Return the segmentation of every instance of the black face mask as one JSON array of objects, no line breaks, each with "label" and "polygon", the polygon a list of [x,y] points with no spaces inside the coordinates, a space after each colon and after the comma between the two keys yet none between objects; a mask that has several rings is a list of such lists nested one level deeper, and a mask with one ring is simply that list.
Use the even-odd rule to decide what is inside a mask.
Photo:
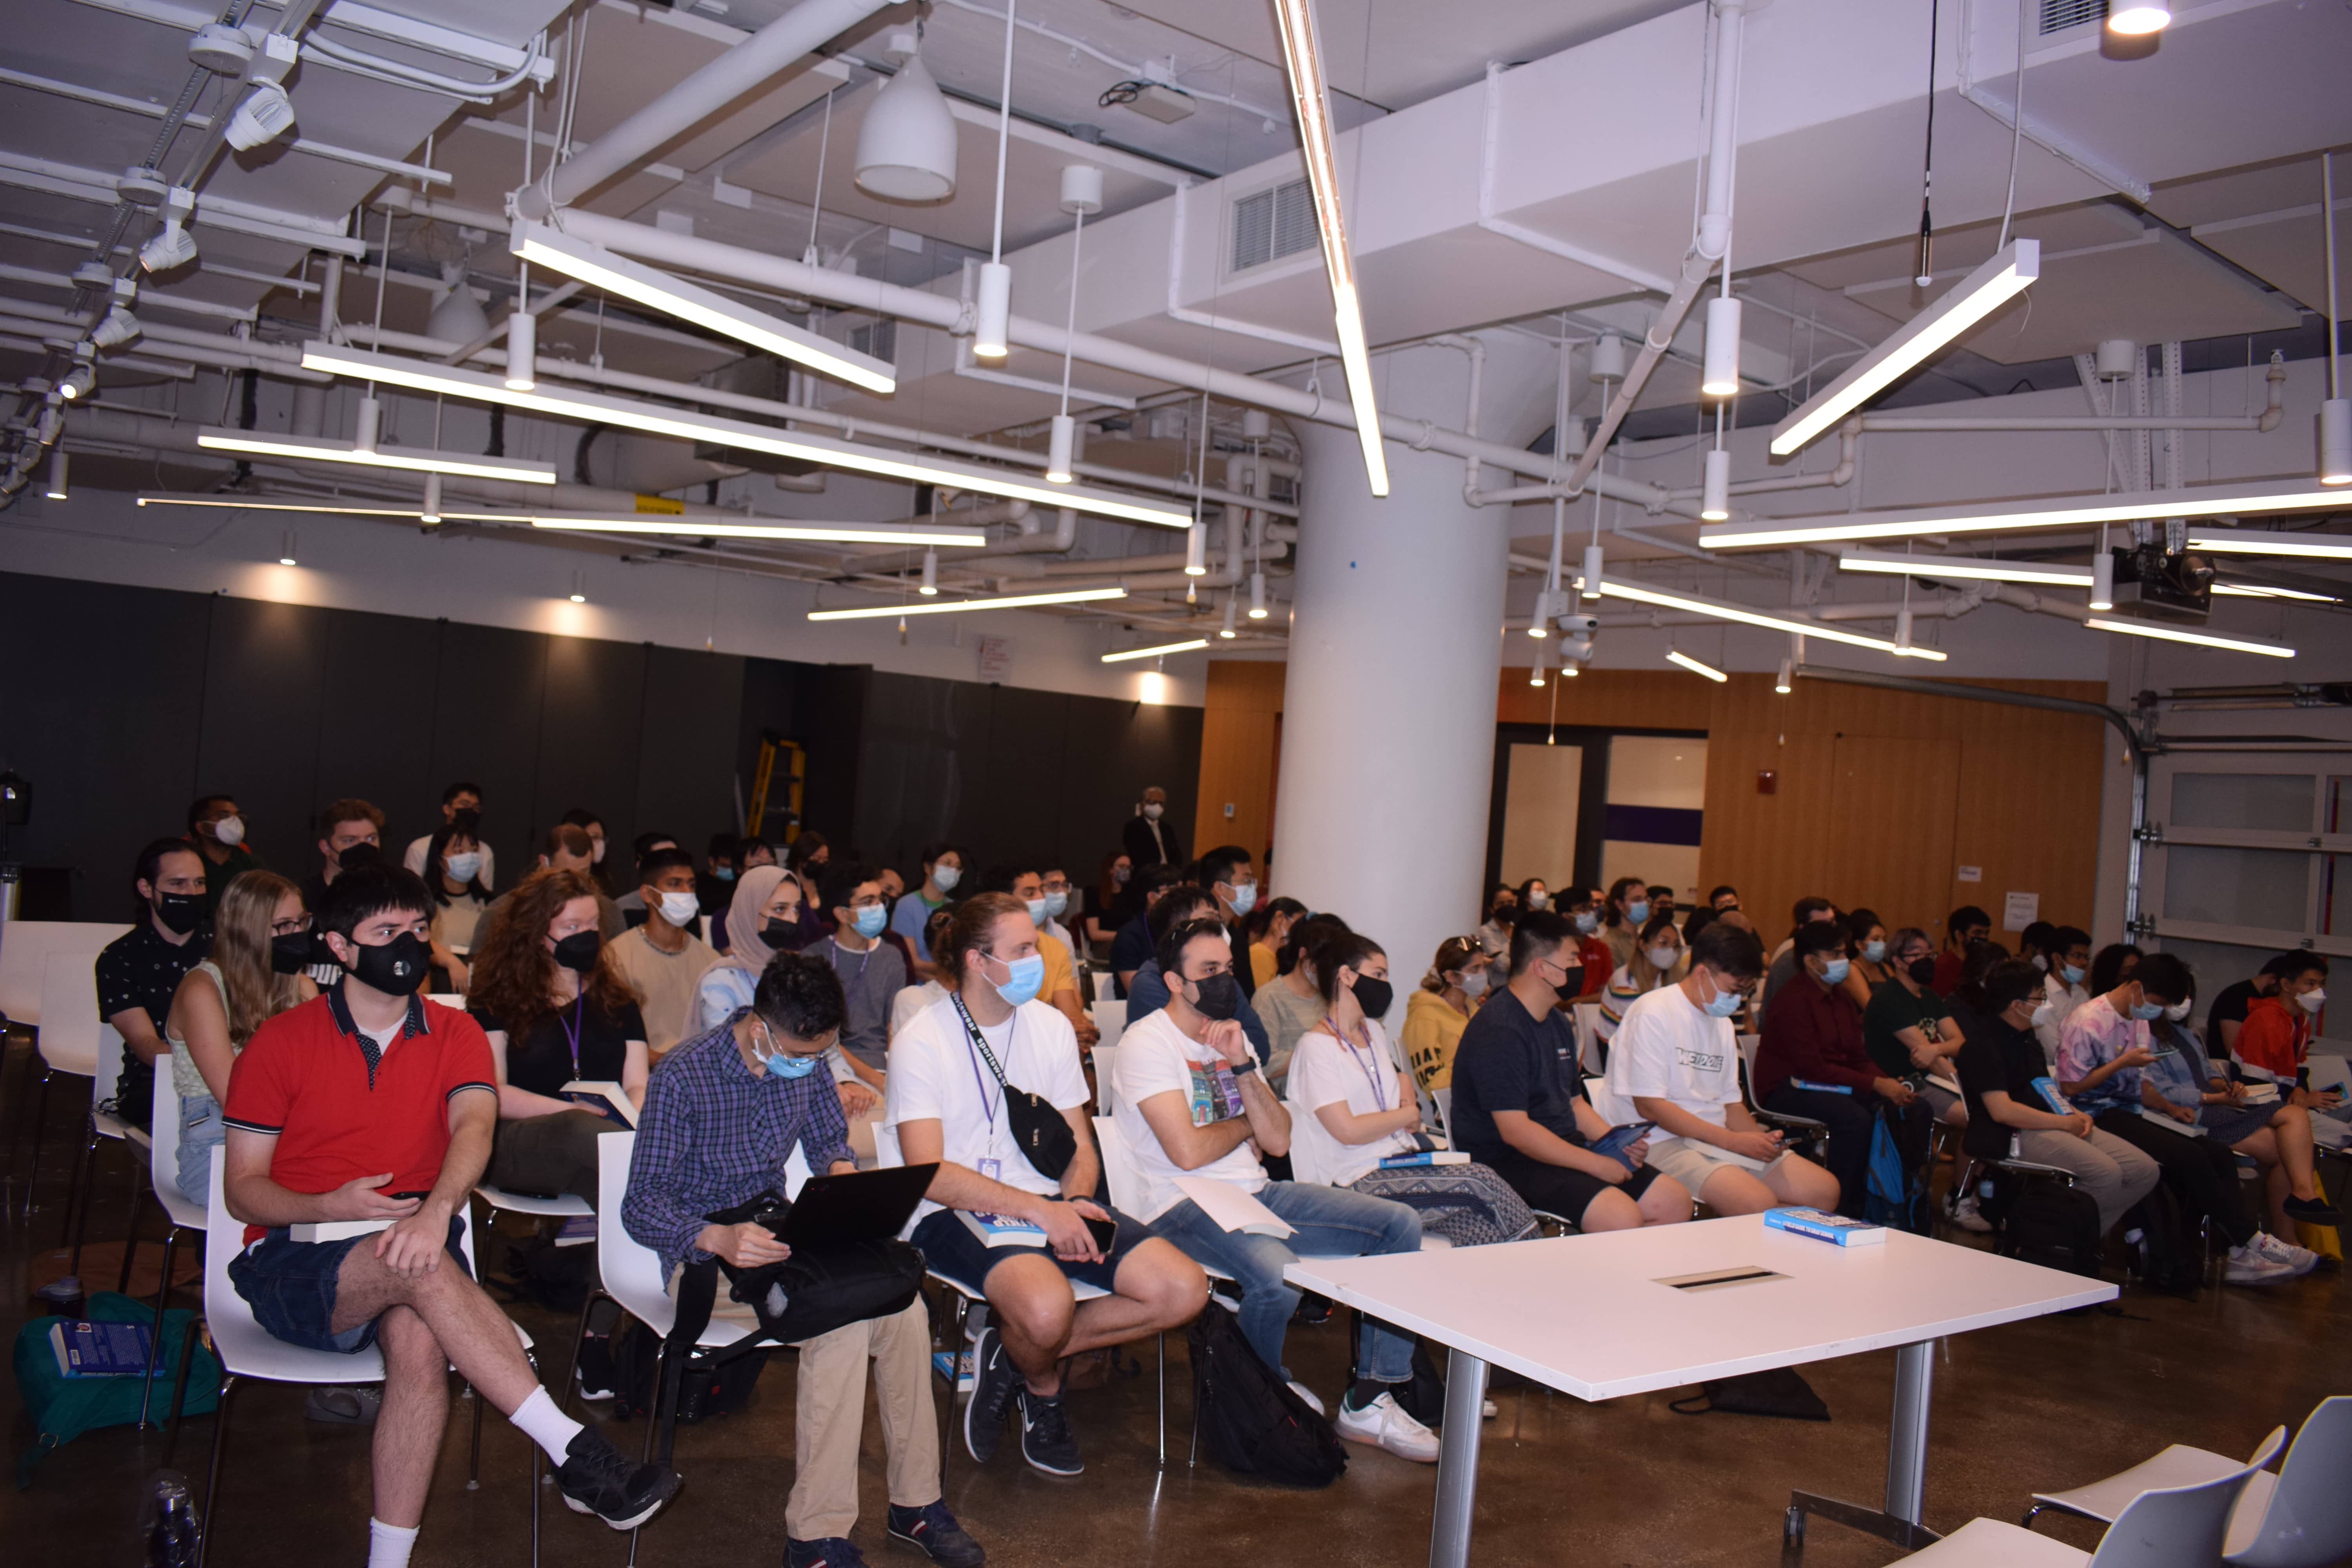
[{"label": "black face mask", "polygon": [[797,922],[782,919],[769,919],[763,924],[760,933],[761,941],[772,948],[781,950],[799,934]]},{"label": "black face mask", "polygon": [[279,975],[299,974],[313,963],[313,935],[310,931],[273,935],[270,943],[270,964],[272,973]]},{"label": "black face mask", "polygon": [[1360,976],[1354,984],[1353,993],[1366,1017],[1378,1018],[1385,1016],[1393,1003],[1393,990],[1391,983],[1385,980]]},{"label": "black face mask", "polygon": [[357,944],[354,961],[345,966],[352,977],[373,990],[388,995],[404,996],[414,994],[424,983],[430,962],[430,949],[425,942],[411,932],[404,931],[382,945]]},{"label": "black face mask", "polygon": [[158,921],[169,931],[183,936],[193,933],[203,921],[202,900],[196,895],[166,892],[157,895],[154,905]]},{"label": "black face mask", "polygon": [[1565,970],[1564,978],[1554,985],[1555,992],[1562,1001],[1571,1001],[1582,993],[1582,968],[1580,964],[1563,966]]},{"label": "black face mask", "polygon": [[336,858],[340,869],[350,869],[381,862],[382,855],[379,847],[373,843],[362,841],[352,845],[338,852]]},{"label": "black face mask", "polygon": [[555,962],[563,968],[584,973],[596,966],[602,943],[601,932],[593,928],[574,933],[555,942],[552,954]]},{"label": "black face mask", "polygon": [[1906,967],[1906,973],[1914,983],[1924,987],[1932,984],[1937,964],[1933,957],[1920,957],[1911,962]]},{"label": "black face mask", "polygon": [[1191,1004],[1204,1016],[1213,1020],[1228,1020],[1236,1016],[1240,1009],[1242,998],[1238,982],[1232,973],[1224,972],[1192,983],[1200,994]]}]

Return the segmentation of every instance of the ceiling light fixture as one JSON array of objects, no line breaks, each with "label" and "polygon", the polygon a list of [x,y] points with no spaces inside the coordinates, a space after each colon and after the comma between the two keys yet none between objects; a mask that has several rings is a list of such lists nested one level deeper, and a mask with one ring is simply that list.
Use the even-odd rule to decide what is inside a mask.
[{"label": "ceiling light fixture", "polygon": [[258,81],[232,113],[224,138],[238,152],[250,151],[290,133],[296,129],[296,117],[286,90],[275,81]]},{"label": "ceiling light fixture", "polygon": [[304,346],[303,367],[536,412],[785,457],[890,478],[1005,497],[1126,521],[1184,530],[1194,526],[1189,512],[1090,487],[1052,485],[974,463],[883,449],[811,434],[565,388],[511,389],[491,375],[314,340]]},{"label": "ceiling light fixture", "polygon": [[2219,516],[2342,508],[2342,493],[2300,479],[2059,498],[1882,512],[1858,512],[1701,529],[1697,542],[1702,548],[1787,547],[1799,544],[2062,527],[2096,526],[2147,518],[2180,517],[2203,520]]},{"label": "ceiling light fixture", "polygon": [[2115,606],[2114,581],[2115,577],[2115,558],[2113,552],[2103,546],[2094,557],[2088,606],[2091,610],[2100,612],[2112,611]]},{"label": "ceiling light fixture", "polygon": [[2223,596],[2281,599],[2316,603],[2343,603],[2343,596],[2275,586],[2217,583],[2211,584],[2211,594]]},{"label": "ceiling light fixture", "polygon": [[1675,649],[1670,649],[1665,656],[1668,660],[1678,665],[1716,683],[1727,683],[1728,679],[1727,674]]},{"label": "ceiling light fixture", "polygon": [[1186,560],[1182,571],[1187,577],[1198,578],[1207,575],[1205,549],[1206,543],[1206,529],[1197,526],[1188,533]]},{"label": "ceiling light fixture", "polygon": [[180,494],[148,492],[136,496],[135,504],[141,507],[154,505],[247,510],[309,512],[331,515],[416,518],[420,515],[416,508],[357,506],[335,501],[269,500],[214,494]]},{"label": "ceiling light fixture", "polygon": [[926,597],[934,597],[938,595],[937,575],[938,560],[935,550],[927,550],[923,558],[920,581],[918,589],[919,594]]},{"label": "ceiling light fixture", "polygon": [[1126,597],[1126,589],[1110,587],[948,601],[915,605],[886,605],[807,612],[807,620],[820,622],[972,610],[1013,609],[1044,605],[1115,600]]},{"label": "ceiling light fixture", "polygon": [[730,521],[710,514],[539,513],[527,518],[532,527],[579,531],[826,542],[892,544],[929,548],[983,545],[988,540],[983,529],[928,525],[851,524],[769,520]]},{"label": "ceiling light fixture", "polygon": [[937,204],[953,196],[957,184],[958,135],[950,109],[919,54],[919,31],[904,30],[892,34],[884,52],[902,57],[900,68],[885,81],[865,112],[855,153],[854,180],[858,188],[883,200],[905,204]]},{"label": "ceiling light fixture", "polygon": [[[355,412],[354,433],[352,450],[361,454],[374,454],[379,448],[382,419],[382,403],[374,396],[372,388],[358,400]],[[239,432],[224,432],[232,436]]]},{"label": "ceiling light fixture", "polygon": [[2335,486],[2352,484],[2352,399],[2346,398],[2341,380],[2332,149],[2322,153],[2322,214],[2324,227],[2324,258],[2326,277],[2327,397],[2323,401],[2318,418],[2321,484]]},{"label": "ceiling light fixture", "polygon": [[1736,395],[1740,389],[1739,368],[1742,304],[1739,299],[1726,293],[1707,300],[1700,392],[1704,396],[1725,399]]},{"label": "ceiling light fixture", "polygon": [[1119,651],[1101,656],[1100,661],[1106,664],[1191,651],[1207,647],[1209,638],[1200,637],[1159,646]]},{"label": "ceiling light fixture", "polygon": [[68,455],[61,445],[51,447],[47,485],[44,493],[47,500],[63,501],[69,500],[68,475]]},{"label": "ceiling light fixture", "polygon": [[281,545],[281,553],[278,563],[282,566],[293,567],[299,564],[298,551],[298,537],[296,531],[290,529],[284,531]]},{"label": "ceiling light fixture", "polygon": [[2187,548],[2210,553],[2293,556],[2326,560],[2352,560],[2352,536],[2250,530],[2207,534],[2190,533]]},{"label": "ceiling light fixture", "polygon": [[426,525],[436,525],[442,521],[442,476],[438,471],[426,474],[419,516],[420,523]]},{"label": "ceiling light fixture", "polygon": [[1791,658],[1784,658],[1780,664],[1775,681],[1775,693],[1787,696],[1792,691],[1793,670]]},{"label": "ceiling light fixture", "polygon": [[1005,28],[1001,84],[992,247],[990,259],[979,268],[972,353],[982,359],[1003,359],[1009,352],[1009,329],[1012,269],[1003,259],[1003,218],[1010,131],[1012,82],[1018,0],[1005,0]]},{"label": "ceiling light fixture", "polygon": [[529,311],[524,291],[519,291],[515,303],[506,320],[506,362],[502,381],[507,390],[528,393],[535,389],[536,317]]},{"label": "ceiling light fixture", "polygon": [[2063,566],[2048,566],[1993,559],[1926,555],[1901,555],[1860,550],[1841,551],[1838,561],[1842,571],[1916,576],[1944,580],[2018,582],[2049,586],[2088,587],[2094,583],[2091,571]]},{"label": "ceiling light fixture", "polygon": [[584,570],[575,570],[573,574],[572,588],[568,600],[574,605],[583,605],[588,601],[584,590]]},{"label": "ceiling light fixture", "polygon": [[1228,591],[1225,596],[1223,621],[1218,633],[1219,639],[1229,640],[1234,639],[1237,635],[1235,626],[1236,599],[1234,594]]},{"label": "ceiling light fixture", "polygon": [[461,344],[472,343],[489,336],[490,330],[488,317],[467,284],[462,263],[444,263],[442,274],[446,289],[433,304],[427,317],[426,331],[429,336]]},{"label": "ceiling light fixture", "polygon": [[1102,170],[1091,164],[1066,165],[1061,172],[1061,208],[1073,216],[1072,257],[1066,321],[1064,368],[1058,408],[1050,424],[1048,459],[1045,474],[1048,482],[1062,484],[1073,482],[1077,426],[1069,412],[1084,222],[1087,215],[1100,211],[1104,204]]},{"label": "ceiling light fixture", "polygon": [[1700,518],[1707,521],[1723,521],[1729,518],[1728,491],[1731,454],[1719,447],[1705,453]]},{"label": "ceiling light fixture", "polygon": [[2270,639],[2228,637],[2203,631],[2115,616],[2091,615],[2084,623],[2090,628],[2277,658],[2294,658],[2296,652],[2293,647]]},{"label": "ceiling light fixture", "polygon": [[143,244],[138,255],[142,268],[151,273],[166,272],[195,259],[199,249],[185,227],[193,216],[195,201],[194,190],[185,186],[173,186],[166,192],[159,212],[162,227]]},{"label": "ceiling light fixture", "polygon": [[[1813,637],[1892,654],[1897,651],[1895,642],[1853,632],[1827,623],[1762,613],[1748,607],[1691,594],[1669,592],[1619,577],[1607,577],[1600,584],[1605,595],[1802,636]],[[1916,656],[1941,662],[1946,657],[1938,650],[1918,649]]]},{"label": "ceiling light fixture", "polygon": [[745,307],[715,292],[539,224],[518,220],[511,230],[509,251],[525,261],[551,268],[603,291],[665,313],[871,392],[887,395],[896,391],[895,366],[768,314]]},{"label": "ceiling light fixture", "polygon": [[1385,498],[1390,489],[1361,313],[1340,196],[1329,109],[1310,0],[1275,0],[1275,7],[1327,268],[1343,368],[1371,493]]},{"label": "ceiling light fixture", "polygon": [[[1582,574],[1580,580],[1582,599],[1596,600],[1601,597],[1601,587],[1604,574],[1604,548],[1596,543],[1588,545],[1584,550]],[[1596,489],[1596,509],[1598,494]]]},{"label": "ceiling light fixture", "polygon": [[60,397],[68,400],[75,400],[88,394],[94,388],[95,379],[94,370],[88,363],[76,364],[57,384],[57,390]]},{"label": "ceiling light fixture", "polygon": [[2021,237],[2011,243],[1859,360],[1832,384],[1794,410],[1773,429],[1769,448],[1775,456],[1790,456],[1834,427],[1847,416],[1977,324],[2039,277],[2039,241]]},{"label": "ceiling light fixture", "polygon": [[1076,419],[1067,414],[1057,414],[1051,418],[1048,459],[1045,476],[1049,483],[1070,484],[1075,479],[1073,468],[1076,441]]},{"label": "ceiling light fixture", "polygon": [[2171,0],[2121,0],[2108,14],[2105,24],[2107,31],[2125,36],[2143,36],[2158,32],[2168,26],[2172,18]]},{"label": "ceiling light fixture", "polygon": [[143,329],[134,315],[120,303],[110,307],[107,314],[90,331],[91,342],[97,348],[109,348],[120,346],[140,336]]},{"label": "ceiling light fixture", "polygon": [[488,479],[553,485],[558,478],[553,465],[370,444],[366,447],[326,438],[285,435],[263,435],[249,431],[206,426],[197,433],[198,447],[210,450]]},{"label": "ceiling light fixture", "polygon": [[1253,571],[1250,579],[1250,605],[1246,613],[1249,619],[1261,620],[1268,617],[1265,588],[1265,578],[1262,571]]}]

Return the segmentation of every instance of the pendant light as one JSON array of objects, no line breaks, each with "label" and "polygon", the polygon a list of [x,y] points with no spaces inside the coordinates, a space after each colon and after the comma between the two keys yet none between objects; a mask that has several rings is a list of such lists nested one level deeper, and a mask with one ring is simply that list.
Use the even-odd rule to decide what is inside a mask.
[{"label": "pendant light", "polygon": [[436,471],[426,474],[419,518],[420,524],[434,525],[442,522],[442,475]]},{"label": "pendant light", "polygon": [[936,596],[938,593],[937,579],[937,570],[938,561],[935,550],[927,550],[923,557],[921,578],[918,592],[925,597]]},{"label": "pendant light", "polygon": [[1076,422],[1069,411],[1072,363],[1071,345],[1075,339],[1083,226],[1086,216],[1103,207],[1103,180],[1101,169],[1089,164],[1066,165],[1061,172],[1060,206],[1074,216],[1071,270],[1066,327],[1065,362],[1058,411],[1051,420],[1046,479],[1050,483],[1072,483],[1076,437]]},{"label": "pendant light", "polygon": [[2320,465],[2317,478],[2324,486],[2352,485],[2352,400],[2345,397],[2340,376],[2339,331],[2332,166],[2332,152],[2322,153],[2324,252],[2326,277],[2327,397],[2322,404],[2318,421]]},{"label": "pendant light", "polygon": [[1731,453],[1718,447],[1705,453],[1703,488],[1700,514],[1701,520],[1711,522],[1727,521],[1729,517],[1728,490]]},{"label": "pendant light", "polygon": [[1251,600],[1247,614],[1248,618],[1255,620],[1264,620],[1269,616],[1265,602],[1265,579],[1263,571],[1253,571],[1250,579],[1250,591]]},{"label": "pendant light", "polygon": [[1708,398],[1728,398],[1739,391],[1739,361],[1742,302],[1727,291],[1707,301],[1701,391]]},{"label": "pendant light", "polygon": [[68,476],[68,455],[61,446],[55,446],[50,450],[47,482],[44,493],[47,500],[63,501],[69,499]]},{"label": "pendant light", "polygon": [[1217,636],[1222,639],[1231,640],[1236,637],[1235,622],[1236,599],[1229,590],[1225,596],[1223,622]]},{"label": "pendant light", "polygon": [[2090,610],[2103,612],[2114,610],[2114,555],[2105,546],[2103,531],[2102,543],[2094,560],[2093,581],[2088,604]]},{"label": "pendant light", "polygon": [[465,268],[459,263],[447,263],[441,269],[445,289],[433,305],[425,324],[428,336],[462,344],[472,344],[488,334],[490,329],[487,316],[465,280]]},{"label": "pendant light", "polygon": [[1009,324],[1012,270],[1003,259],[1003,214],[1011,110],[1010,100],[1018,0],[1006,0],[1004,47],[1000,97],[1000,122],[996,165],[996,183],[991,258],[979,269],[972,353],[983,359],[1003,359],[1009,353]]},{"label": "pendant light", "polygon": [[[535,353],[536,319],[524,305],[525,293],[519,290],[516,306],[507,319],[507,361],[503,381],[509,390],[526,392],[535,390]],[[527,267],[524,287],[527,290]]]},{"label": "pendant light", "polygon": [[958,141],[954,120],[944,97],[919,56],[919,31],[894,32],[884,52],[900,58],[900,68],[880,89],[865,112],[855,155],[854,180],[858,188],[877,198],[905,204],[937,204],[950,199],[956,190]]},{"label": "pendant light", "polygon": [[2168,26],[2172,17],[2171,0],[2121,0],[2108,13],[2105,25],[2108,31],[2121,36],[2144,36],[2158,32]]}]

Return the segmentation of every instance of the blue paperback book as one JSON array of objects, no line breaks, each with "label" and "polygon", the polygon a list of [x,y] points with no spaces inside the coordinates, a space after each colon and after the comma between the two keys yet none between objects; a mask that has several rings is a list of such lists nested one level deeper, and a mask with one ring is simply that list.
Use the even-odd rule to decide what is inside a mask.
[{"label": "blue paperback book", "polygon": [[60,1372],[67,1377],[139,1375],[145,1372],[149,1357],[150,1331],[146,1324],[79,1321],[51,1325],[50,1339]]},{"label": "blue paperback book", "polygon": [[1767,1227],[1848,1247],[1885,1243],[1887,1232],[1885,1226],[1808,1207],[1784,1206],[1766,1210],[1763,1220]]}]

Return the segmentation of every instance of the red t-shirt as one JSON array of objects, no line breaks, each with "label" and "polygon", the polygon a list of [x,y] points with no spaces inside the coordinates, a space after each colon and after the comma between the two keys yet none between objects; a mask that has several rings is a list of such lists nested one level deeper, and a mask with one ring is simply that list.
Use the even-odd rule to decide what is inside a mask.
[{"label": "red t-shirt", "polygon": [[[449,1142],[448,1102],[463,1091],[496,1092],[491,1050],[481,1028],[467,1014],[412,996],[400,1033],[383,1049],[358,1028],[344,1005],[340,987],[263,1023],[234,1062],[223,1118],[226,1127],[276,1137],[269,1174],[280,1186],[304,1194],[328,1192],[355,1178],[391,1171],[385,1194],[429,1190],[438,1181]],[[247,1226],[248,1246],[267,1227]]]},{"label": "red t-shirt", "polygon": [[2296,1087],[2308,1048],[2308,1015],[2276,997],[2256,997],[2250,1003],[2233,1050],[2241,1062],[2278,1081],[2284,1089]]},{"label": "red t-shirt", "polygon": [[1598,995],[1607,984],[1614,970],[1615,961],[1612,951],[1599,932],[1582,936],[1580,944],[1580,960],[1582,965],[1581,986],[1577,1000],[1585,1000]]}]

